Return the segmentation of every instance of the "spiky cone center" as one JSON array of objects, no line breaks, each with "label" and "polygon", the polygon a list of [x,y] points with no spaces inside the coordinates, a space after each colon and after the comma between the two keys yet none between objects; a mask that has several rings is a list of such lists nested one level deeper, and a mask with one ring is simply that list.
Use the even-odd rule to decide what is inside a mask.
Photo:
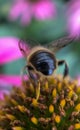
[{"label": "spiky cone center", "polygon": [[[65,78],[64,80],[61,76],[55,76],[50,79],[40,82],[40,94],[38,100],[36,100],[36,90],[38,90],[34,84],[32,84],[30,80],[26,81],[23,81],[22,86],[22,88],[20,88],[14,87],[12,93],[9,94],[11,95],[5,96],[5,97],[3,102],[0,101],[1,106],[0,107],[0,130],[80,130],[80,90],[80,86],[78,86],[76,81],[69,78]],[[47,88],[46,86],[47,84]]]}]

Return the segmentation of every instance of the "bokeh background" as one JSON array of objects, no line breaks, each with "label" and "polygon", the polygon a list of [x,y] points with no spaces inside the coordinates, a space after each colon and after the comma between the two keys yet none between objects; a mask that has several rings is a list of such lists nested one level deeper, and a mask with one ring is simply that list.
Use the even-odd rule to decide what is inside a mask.
[{"label": "bokeh background", "polygon": [[[6,40],[7,36],[8,38],[26,39],[33,39],[37,41],[41,44],[43,45],[55,40],[68,34],[74,36],[75,34],[78,38],[79,37],[80,29],[80,0],[0,0],[0,40],[2,37],[4,41],[5,38],[4,49],[5,47],[5,42],[7,46],[8,45],[11,43]],[[80,43],[79,38],[78,40],[61,50],[56,54],[56,57],[59,59],[65,59],[67,62],[69,66],[70,74],[71,77],[76,77],[80,75]],[[0,62],[0,76],[1,74],[10,75],[20,75],[20,72],[21,68],[25,65],[25,61],[24,58],[16,58],[18,59],[14,60],[13,59],[8,62],[5,62],[4,64]],[[64,68],[64,66],[60,67],[59,66],[58,73],[62,73]],[[11,53],[15,53],[14,49]],[[6,56],[8,57],[11,55],[10,54]],[[0,47],[2,43],[0,41]],[[1,50],[3,48],[0,48],[0,52]],[[3,59],[5,58],[3,54]]]}]

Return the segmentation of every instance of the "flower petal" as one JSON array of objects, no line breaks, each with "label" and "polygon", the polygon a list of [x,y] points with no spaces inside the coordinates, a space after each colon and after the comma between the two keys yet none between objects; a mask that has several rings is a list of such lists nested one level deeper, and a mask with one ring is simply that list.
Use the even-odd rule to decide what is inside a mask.
[{"label": "flower petal", "polygon": [[4,98],[5,93],[7,95],[8,95],[10,91],[6,90],[0,90],[0,100],[3,100]]},{"label": "flower petal", "polygon": [[[9,15],[9,19],[12,21],[13,19],[13,21],[18,19],[19,17],[22,25],[26,25],[30,23],[31,19],[31,13],[30,6],[30,2],[23,0],[18,0],[14,1],[14,2],[11,7]],[[16,13],[15,14],[15,12],[16,12]]]},{"label": "flower petal", "polygon": [[36,19],[40,20],[51,19],[49,18],[54,18],[54,17],[56,13],[56,9],[55,4],[51,1],[48,0],[44,1],[43,0],[36,2],[33,6],[33,14],[34,12],[33,16],[34,15]]},{"label": "flower petal", "polygon": [[70,35],[79,37],[80,35],[80,0],[74,1],[76,0],[71,0],[69,3],[69,8],[67,12],[68,18],[68,30],[70,34]]},{"label": "flower petal", "polygon": [[18,58],[21,58],[22,56],[22,55],[19,49],[18,42],[19,44],[19,39],[14,37],[4,37],[0,38],[0,64],[3,64],[9,62]]},{"label": "flower petal", "polygon": [[[21,76],[16,75],[12,76],[14,75],[0,75],[0,84],[5,83],[4,84],[4,85],[8,85],[19,86],[21,85]],[[26,78],[28,79],[27,75]],[[1,86],[2,85],[0,85],[0,86]]]},{"label": "flower petal", "polygon": [[[17,76],[13,75],[15,76],[9,75],[0,75],[0,100],[3,100],[4,99],[4,95],[7,94],[9,94],[13,86],[18,87],[22,86],[21,85],[21,76],[19,76],[15,75]],[[28,79],[27,75],[26,77],[26,81]]]},{"label": "flower petal", "polygon": [[0,100],[3,100],[4,98],[4,93],[0,91]]},{"label": "flower petal", "polygon": [[71,17],[69,21],[69,24],[70,34],[76,36],[80,35],[80,10],[77,10]]}]

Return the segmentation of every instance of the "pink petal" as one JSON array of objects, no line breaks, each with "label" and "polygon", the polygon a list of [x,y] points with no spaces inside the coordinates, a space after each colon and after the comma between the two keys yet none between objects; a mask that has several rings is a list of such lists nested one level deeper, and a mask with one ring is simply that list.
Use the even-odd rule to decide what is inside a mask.
[{"label": "pink petal", "polygon": [[[10,92],[13,86],[18,87],[22,86],[22,83],[21,76],[13,75],[15,76],[9,75],[0,75],[0,100],[4,100],[4,95],[7,94],[7,96]],[[27,75],[26,77],[26,81],[28,79]]]},{"label": "pink petal", "polygon": [[[31,22],[32,14],[31,15],[30,10],[27,10],[26,13],[23,14],[21,18],[21,23],[23,26],[27,25]],[[30,13],[27,13],[28,12]]]},{"label": "pink petal", "polygon": [[[6,86],[7,85],[20,86],[21,84],[21,76],[13,75],[15,76],[9,75],[0,75],[0,81],[1,85],[3,82]],[[28,79],[27,75],[26,78],[27,79]]]},{"label": "pink petal", "polygon": [[76,36],[80,35],[80,10],[78,10],[70,17],[69,22],[69,28],[70,34],[75,36],[76,34]]},{"label": "pink petal", "polygon": [[68,20],[68,30],[70,34],[70,35],[78,37],[80,36],[80,0],[75,1],[77,0],[71,0],[69,3],[69,8],[67,12]]},{"label": "pink petal", "polygon": [[3,81],[3,85],[1,80],[0,79],[1,83],[0,81],[0,100],[3,100],[4,98],[5,93],[7,95],[9,95],[12,89],[12,86],[9,85],[4,83]]},{"label": "pink petal", "polygon": [[1,92],[0,90],[0,100],[3,100],[4,98],[4,92]]},{"label": "pink petal", "polygon": [[71,14],[76,11],[76,10],[80,8],[80,0],[74,1],[76,0],[70,0],[70,3],[69,1],[68,6],[69,8],[67,12],[70,14]]},{"label": "pink petal", "polygon": [[[15,1],[11,7],[11,9],[9,15],[9,19],[12,20],[18,20],[16,19],[20,18],[20,20],[22,24],[22,25],[26,25],[26,24],[30,23],[31,19],[31,15],[30,4],[28,1],[22,0],[18,0],[16,1]],[[16,12],[16,13],[15,14],[15,12]]]},{"label": "pink petal", "polygon": [[52,18],[55,16],[56,12],[56,8],[54,3],[48,0],[45,1],[41,0],[37,2],[33,5],[33,13],[35,14],[33,14],[35,18],[39,20],[43,20],[47,19]]},{"label": "pink petal", "polygon": [[4,90],[0,90],[0,100],[4,100],[4,96],[5,94],[8,95],[10,91]]},{"label": "pink petal", "polygon": [[[14,37],[4,37],[0,38],[0,64],[3,64],[11,61],[22,57],[22,55],[19,49],[18,42],[19,44],[19,39]],[[28,50],[29,50],[29,49],[28,48]]]}]

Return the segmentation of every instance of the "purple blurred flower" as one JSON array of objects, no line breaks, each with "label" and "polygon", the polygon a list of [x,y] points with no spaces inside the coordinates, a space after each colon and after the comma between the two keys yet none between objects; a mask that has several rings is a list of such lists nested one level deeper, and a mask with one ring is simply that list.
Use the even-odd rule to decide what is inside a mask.
[{"label": "purple blurred flower", "polygon": [[[18,38],[10,37],[2,37],[4,38],[0,38],[0,65],[2,65],[8,62],[10,62],[17,59],[22,57],[22,55],[19,49],[19,48],[18,44],[19,40]],[[15,75],[14,76],[12,75],[8,75],[0,74],[0,99],[3,99],[3,96],[5,92],[6,94],[10,92],[9,91],[11,87],[11,85],[14,86],[20,86],[21,82],[20,74],[19,76]],[[28,48],[27,48],[28,50],[30,49]]]},{"label": "purple blurred flower", "polygon": [[68,17],[69,21],[68,19],[68,27],[70,34],[70,35],[74,36],[78,36],[76,37],[80,36],[80,0],[71,0],[69,4]]},{"label": "purple blurred flower", "polygon": [[54,3],[50,0],[44,0],[46,1],[40,0],[14,0],[11,7],[9,15],[9,19],[11,20],[15,20],[19,18],[20,18],[21,24],[24,25],[29,24],[32,18],[33,17],[38,20],[42,20],[49,19],[54,17],[56,13],[56,8]]}]

